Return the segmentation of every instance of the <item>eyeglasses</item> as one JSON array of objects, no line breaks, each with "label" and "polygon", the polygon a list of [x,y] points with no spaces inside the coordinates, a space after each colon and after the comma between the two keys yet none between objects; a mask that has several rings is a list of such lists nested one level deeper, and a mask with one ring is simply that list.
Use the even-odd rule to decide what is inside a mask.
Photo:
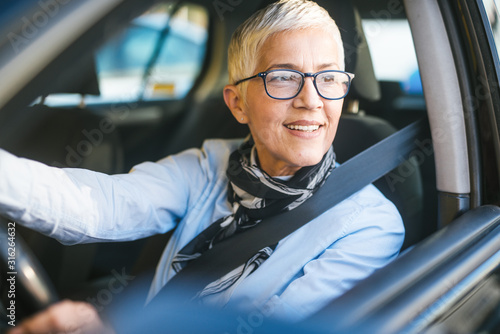
[{"label": "eyeglasses", "polygon": [[314,85],[320,97],[330,100],[335,100],[344,98],[348,93],[354,74],[342,71],[332,70],[321,71],[316,73],[305,73],[294,70],[277,69],[259,73],[253,76],[237,81],[235,85],[254,78],[260,77],[263,79],[266,92],[269,97],[280,100],[285,100],[295,98],[300,92],[303,86],[306,77],[312,77]]}]

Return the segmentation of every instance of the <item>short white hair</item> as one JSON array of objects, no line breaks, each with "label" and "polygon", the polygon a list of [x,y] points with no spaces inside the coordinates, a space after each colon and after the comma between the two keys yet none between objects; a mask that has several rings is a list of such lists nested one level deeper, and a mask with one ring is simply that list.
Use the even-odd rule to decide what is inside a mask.
[{"label": "short white hair", "polygon": [[[344,51],[342,42],[340,32],[335,22],[331,17],[326,10],[313,1],[303,0],[281,0],[271,4],[255,13],[237,28],[233,34],[228,49],[228,64],[229,82],[233,84],[242,79],[255,75],[260,49],[267,39],[274,34],[281,32],[317,28],[322,29],[331,34],[337,44],[339,66],[341,70],[344,70]],[[243,82],[241,89],[243,96],[246,89],[246,82]]]}]

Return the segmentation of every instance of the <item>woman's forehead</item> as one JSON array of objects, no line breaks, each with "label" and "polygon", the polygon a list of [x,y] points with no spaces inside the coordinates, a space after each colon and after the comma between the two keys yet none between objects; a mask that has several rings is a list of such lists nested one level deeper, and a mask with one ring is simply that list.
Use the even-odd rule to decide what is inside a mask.
[{"label": "woman's forehead", "polygon": [[257,65],[258,71],[262,71],[274,68],[283,68],[300,69],[304,67],[314,67],[314,69],[335,68],[339,68],[337,44],[334,38],[324,30],[320,29],[309,29],[303,30],[289,31],[277,33],[267,38],[260,49]]}]

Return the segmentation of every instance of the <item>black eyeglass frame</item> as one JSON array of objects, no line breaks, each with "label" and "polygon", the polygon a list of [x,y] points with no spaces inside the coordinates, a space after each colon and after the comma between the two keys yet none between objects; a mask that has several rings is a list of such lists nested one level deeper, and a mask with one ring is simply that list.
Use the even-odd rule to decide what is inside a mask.
[{"label": "black eyeglass frame", "polygon": [[[299,95],[303,87],[305,82],[305,78],[312,77],[314,86],[319,96],[325,99],[330,100],[336,100],[343,99],[348,93],[350,89],[352,79],[356,76],[352,73],[338,70],[326,70],[314,73],[304,73],[296,70],[290,69],[275,69],[267,71],[258,73],[253,76],[239,80],[233,85],[237,85],[245,81],[259,77],[263,79],[265,90],[267,95],[271,98],[278,100],[287,100],[292,99]],[[291,97],[287,98],[278,98],[271,95],[268,91],[267,87],[266,78],[268,74],[276,71],[288,71],[296,73],[300,75],[302,79],[299,87],[296,94]],[[333,72],[346,74],[348,78],[348,86],[346,92],[343,96],[336,98],[329,98],[322,95],[319,90],[316,83],[316,77],[321,74],[326,72]]]}]

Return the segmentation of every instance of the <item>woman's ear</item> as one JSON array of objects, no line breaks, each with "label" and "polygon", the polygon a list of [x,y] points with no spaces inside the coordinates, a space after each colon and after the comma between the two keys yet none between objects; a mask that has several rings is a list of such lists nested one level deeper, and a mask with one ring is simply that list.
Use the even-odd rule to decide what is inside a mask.
[{"label": "woman's ear", "polygon": [[242,124],[248,124],[248,116],[247,118],[244,102],[239,90],[235,85],[225,85],[223,92],[224,100],[226,104],[237,121]]}]

